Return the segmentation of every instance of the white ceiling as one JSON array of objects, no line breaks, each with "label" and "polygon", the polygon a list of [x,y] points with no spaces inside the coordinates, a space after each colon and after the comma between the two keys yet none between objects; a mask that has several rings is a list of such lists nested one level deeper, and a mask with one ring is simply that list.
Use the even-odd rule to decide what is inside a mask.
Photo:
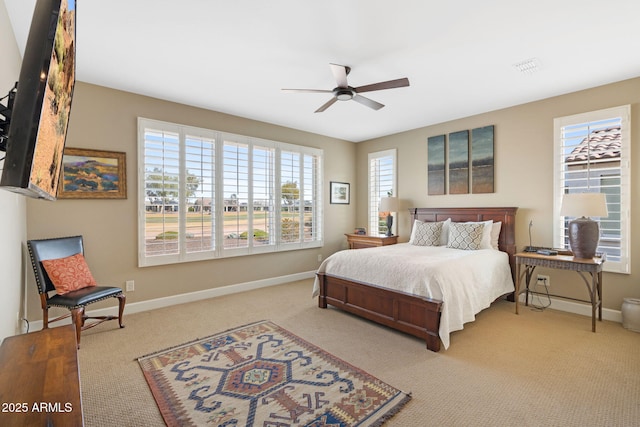
[{"label": "white ceiling", "polygon": [[[77,0],[77,80],[356,142],[635,77],[640,75],[640,1],[636,0],[460,0],[456,1],[430,0],[269,0]],[[352,101],[338,102],[323,113],[313,113],[332,95],[284,93],[281,88],[333,89],[336,85],[328,63],[352,66],[348,84],[354,87],[408,76],[410,87],[371,92],[365,96],[387,105],[377,112]],[[4,0],[21,52],[24,48],[35,0]],[[536,72],[527,74],[517,71],[514,64],[534,57],[539,65]]]}]

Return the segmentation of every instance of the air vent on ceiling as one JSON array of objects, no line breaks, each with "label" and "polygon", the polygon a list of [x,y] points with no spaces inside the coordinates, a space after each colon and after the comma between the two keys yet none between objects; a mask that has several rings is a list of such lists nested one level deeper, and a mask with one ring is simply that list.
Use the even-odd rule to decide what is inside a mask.
[{"label": "air vent on ceiling", "polygon": [[520,72],[524,74],[530,74],[534,73],[540,69],[541,64],[539,58],[532,58],[513,64],[513,67]]}]

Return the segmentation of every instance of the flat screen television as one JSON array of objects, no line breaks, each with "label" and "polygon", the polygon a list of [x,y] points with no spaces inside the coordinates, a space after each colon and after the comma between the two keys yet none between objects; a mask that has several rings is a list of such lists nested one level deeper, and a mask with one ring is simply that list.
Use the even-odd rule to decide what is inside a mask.
[{"label": "flat screen television", "polygon": [[8,132],[6,136],[6,153],[0,181],[0,187],[32,197],[52,200],[56,199],[69,120],[75,80],[76,48],[76,0],[37,0],[26,45],[16,90],[9,113]]}]

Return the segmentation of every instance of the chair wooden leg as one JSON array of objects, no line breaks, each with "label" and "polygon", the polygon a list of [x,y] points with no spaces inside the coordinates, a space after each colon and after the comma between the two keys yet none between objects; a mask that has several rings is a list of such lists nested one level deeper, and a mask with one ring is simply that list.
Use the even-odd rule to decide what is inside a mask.
[{"label": "chair wooden leg", "polygon": [[43,329],[48,329],[48,323],[49,325],[48,316],[48,308],[43,308]]},{"label": "chair wooden leg", "polygon": [[80,343],[82,327],[84,323],[84,314],[85,310],[83,306],[75,309],[71,310],[72,317],[72,321],[76,329],[77,343],[77,348],[80,349]]},{"label": "chair wooden leg", "polygon": [[119,312],[118,319],[120,328],[124,328],[123,319],[123,314],[126,301],[126,297],[124,293],[121,294],[117,296],[119,305]]}]

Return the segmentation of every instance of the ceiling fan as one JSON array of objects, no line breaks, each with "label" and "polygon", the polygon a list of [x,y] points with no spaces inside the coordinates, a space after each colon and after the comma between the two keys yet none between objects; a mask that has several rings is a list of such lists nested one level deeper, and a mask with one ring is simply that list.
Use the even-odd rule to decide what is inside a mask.
[{"label": "ceiling fan", "polygon": [[347,77],[351,70],[350,67],[331,63],[330,66],[337,84],[335,88],[331,90],[307,89],[281,89],[286,92],[309,93],[332,93],[333,97],[314,112],[318,113],[322,112],[339,100],[344,101],[352,100],[375,110],[381,109],[384,105],[361,95],[361,93],[409,86],[409,82],[408,78],[404,78],[355,87],[348,86]]}]

